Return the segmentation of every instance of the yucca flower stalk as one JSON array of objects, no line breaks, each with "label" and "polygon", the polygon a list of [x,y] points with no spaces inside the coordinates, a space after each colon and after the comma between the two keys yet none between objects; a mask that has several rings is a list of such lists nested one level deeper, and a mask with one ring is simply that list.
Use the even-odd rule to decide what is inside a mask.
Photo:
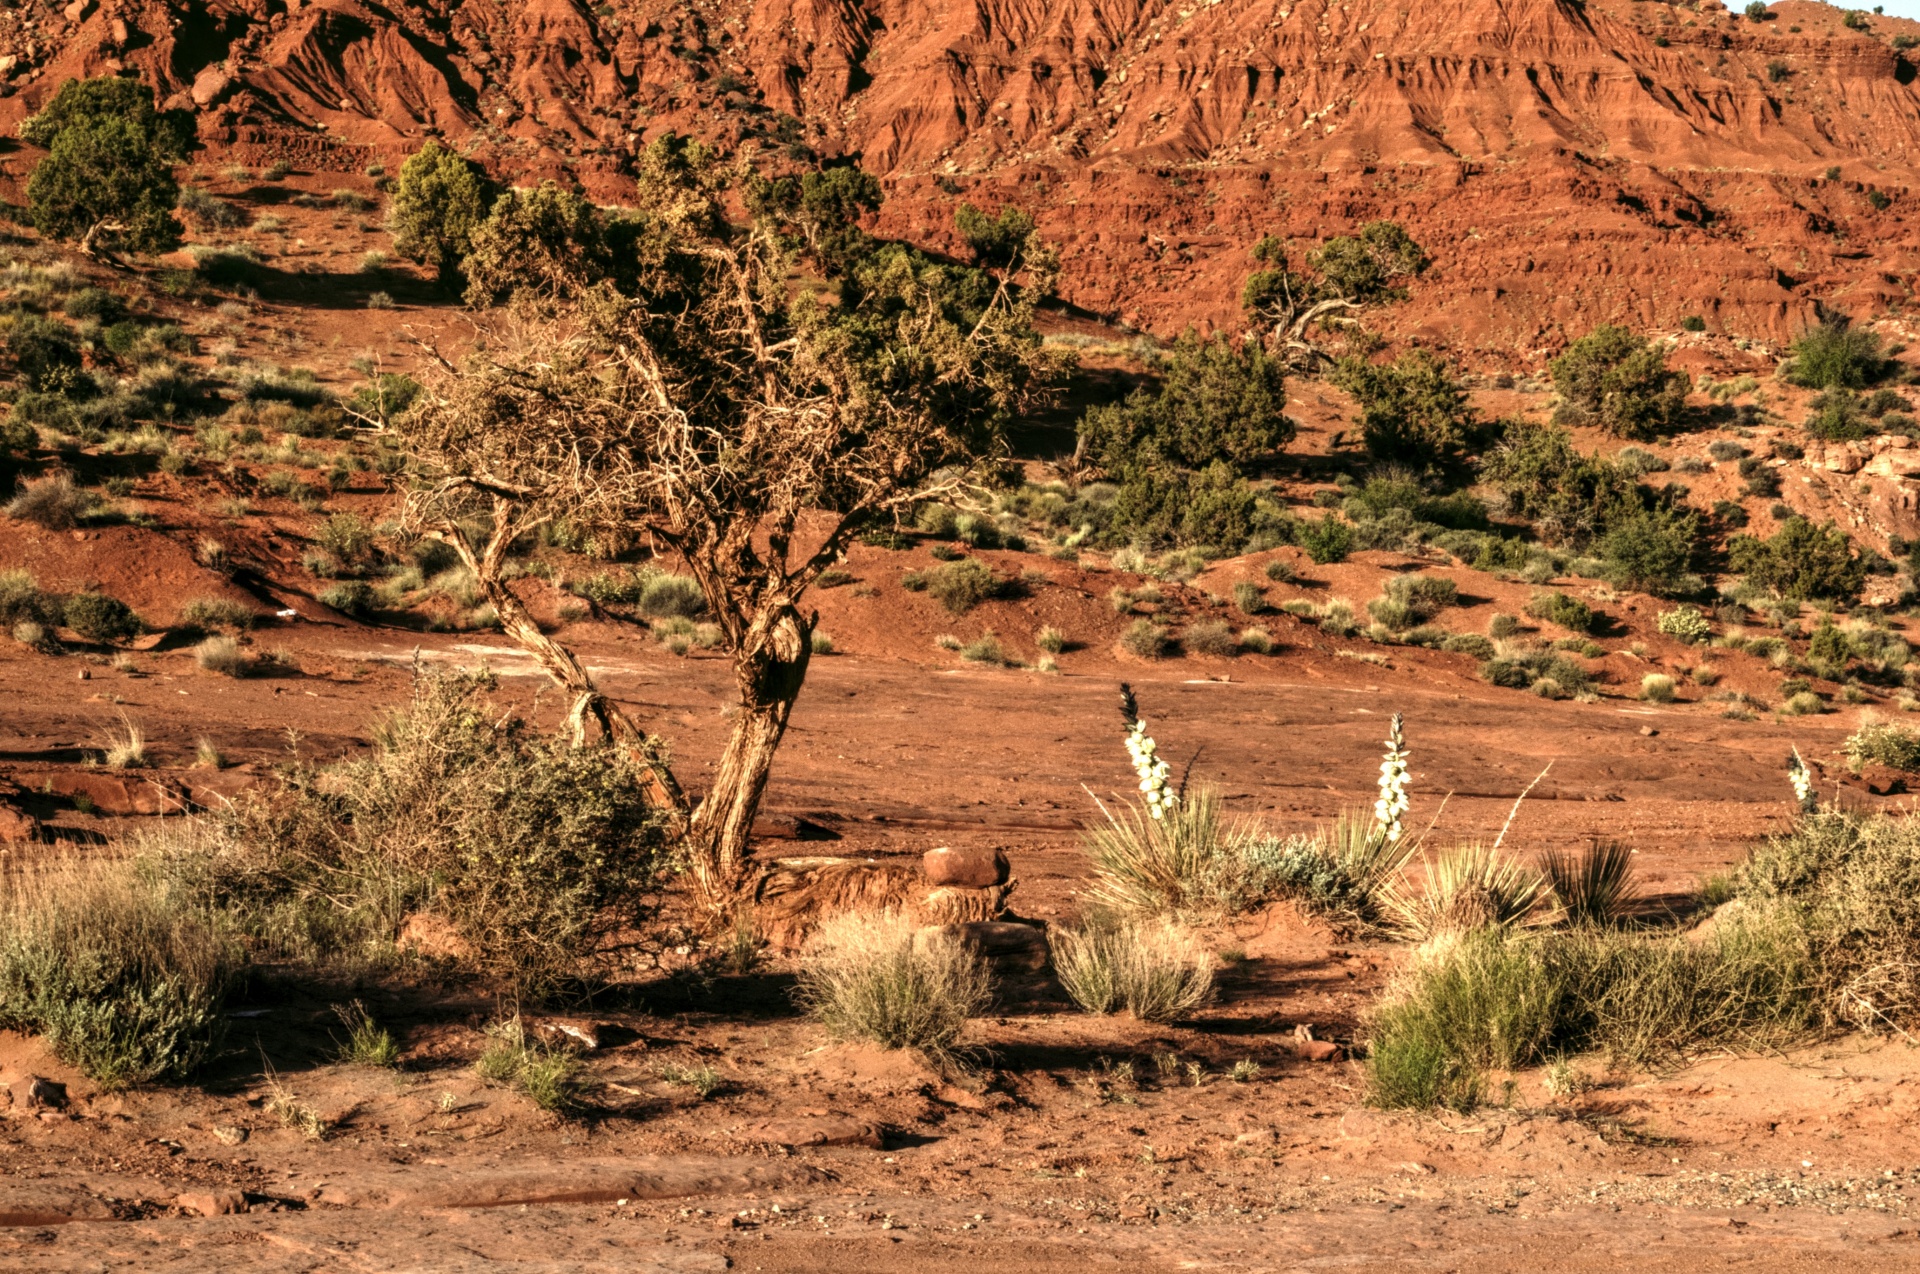
[{"label": "yucca flower stalk", "polygon": [[1796,746],[1792,748],[1787,767],[1788,776],[1801,812],[1812,812],[1816,806],[1814,782],[1810,772]]},{"label": "yucca flower stalk", "polygon": [[1180,795],[1169,783],[1171,773],[1170,766],[1157,755],[1157,744],[1146,732],[1146,723],[1138,714],[1136,701],[1129,685],[1121,683],[1121,715],[1128,728],[1124,741],[1147,812],[1153,820],[1160,820],[1179,804]]},{"label": "yucca flower stalk", "polygon": [[1403,836],[1402,820],[1410,806],[1407,790],[1408,770],[1402,727],[1402,714],[1395,713],[1391,719],[1387,748],[1380,767],[1379,796],[1374,807],[1375,819],[1388,844],[1397,844]]}]

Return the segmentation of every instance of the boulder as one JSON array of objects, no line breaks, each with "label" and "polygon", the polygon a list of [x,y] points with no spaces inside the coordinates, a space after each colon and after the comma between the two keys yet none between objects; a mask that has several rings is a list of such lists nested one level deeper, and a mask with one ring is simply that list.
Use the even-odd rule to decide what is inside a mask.
[{"label": "boulder", "polygon": [[1050,951],[1044,929],[1037,925],[1007,921],[986,921],[930,926],[916,933],[916,942],[931,941],[940,936],[956,939],[983,957],[996,976],[1002,979],[1023,979],[1046,973],[1050,964]]},{"label": "boulder", "polygon": [[76,23],[84,21],[95,9],[94,0],[72,0],[64,7],[63,12],[68,21]]},{"label": "boulder", "polygon": [[1010,865],[1004,853],[998,849],[956,849],[941,847],[927,851],[923,858],[923,869],[929,882],[936,886],[949,886],[970,889],[987,889],[1007,882],[1010,875]]}]

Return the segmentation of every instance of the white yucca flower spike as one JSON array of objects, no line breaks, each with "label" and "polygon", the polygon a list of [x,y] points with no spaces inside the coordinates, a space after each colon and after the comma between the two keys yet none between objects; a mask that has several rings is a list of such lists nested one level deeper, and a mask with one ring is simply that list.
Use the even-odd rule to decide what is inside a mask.
[{"label": "white yucca flower spike", "polygon": [[1788,776],[1798,804],[1803,811],[1811,811],[1815,804],[1815,793],[1813,779],[1796,745],[1792,749],[1788,764]]},{"label": "white yucca flower spike", "polygon": [[1178,804],[1178,796],[1169,786],[1170,766],[1158,756],[1156,742],[1145,733],[1145,720],[1136,719],[1131,726],[1124,742],[1139,781],[1138,785],[1150,816],[1157,820]]},{"label": "white yucca flower spike", "polygon": [[1402,715],[1396,712],[1391,719],[1387,748],[1380,767],[1379,796],[1374,807],[1375,819],[1389,844],[1397,843],[1403,834],[1402,820],[1410,806],[1407,790],[1408,773],[1406,752],[1402,730]]}]

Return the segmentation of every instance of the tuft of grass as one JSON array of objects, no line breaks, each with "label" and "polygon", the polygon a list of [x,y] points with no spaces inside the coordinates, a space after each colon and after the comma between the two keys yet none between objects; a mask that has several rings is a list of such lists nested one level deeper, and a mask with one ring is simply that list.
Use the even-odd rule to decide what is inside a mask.
[{"label": "tuft of grass", "polygon": [[301,1102],[295,1093],[275,1076],[270,1075],[268,1081],[268,1094],[264,1105],[267,1112],[275,1117],[283,1126],[299,1131],[306,1140],[313,1142],[323,1141],[332,1130],[332,1124],[326,1120],[313,1108]]},{"label": "tuft of grass", "polygon": [[400,1049],[392,1034],[385,1028],[376,1023],[362,1002],[356,999],[347,1005],[334,1005],[334,1011],[348,1031],[348,1038],[339,1044],[337,1060],[343,1064],[387,1068],[398,1065]]},{"label": "tuft of grass", "polygon": [[811,938],[801,966],[799,994],[802,1004],[835,1038],[868,1040],[887,1048],[917,1050],[942,1063],[956,1060],[958,1043],[969,1019],[984,1011],[991,999],[991,981],[985,962],[955,934],[943,929],[917,930],[907,917],[892,911],[879,913],[842,913],[823,922]]},{"label": "tuft of grass", "polygon": [[656,1072],[663,1081],[677,1087],[684,1087],[693,1091],[697,1097],[704,1100],[723,1087],[724,1082],[718,1071],[708,1063],[690,1066],[668,1061],[658,1065]]},{"label": "tuft of grass", "polygon": [[579,1080],[580,1062],[571,1052],[549,1047],[529,1037],[518,1014],[488,1027],[490,1042],[475,1063],[475,1072],[487,1081],[517,1088],[542,1109],[564,1114],[580,1106]]},{"label": "tuft of grass", "polygon": [[809,641],[811,653],[818,655],[831,655],[835,649],[834,641],[830,635],[820,630],[815,630],[810,634]]},{"label": "tuft of grass", "polygon": [[225,757],[218,747],[209,738],[202,736],[196,740],[194,768],[218,770],[224,769],[227,763]]},{"label": "tuft of grass", "polygon": [[1619,842],[1596,842],[1576,857],[1556,851],[1548,851],[1541,858],[1542,869],[1566,919],[1578,924],[1613,925],[1622,921],[1638,894],[1630,849]]},{"label": "tuft of grass", "polygon": [[1061,653],[1067,648],[1069,641],[1061,630],[1050,625],[1042,627],[1035,635],[1035,644],[1038,650],[1045,654],[1054,655]]},{"label": "tuft of grass", "polygon": [[206,632],[229,631],[245,631],[252,628],[257,619],[255,612],[245,605],[225,598],[215,596],[191,599],[182,609],[181,618],[182,625]]},{"label": "tuft of grass", "polygon": [[1212,912],[1231,907],[1244,871],[1249,835],[1242,829],[1223,826],[1217,791],[1202,786],[1186,795],[1158,820],[1131,802],[1101,809],[1105,820],[1089,828],[1082,839],[1092,863],[1094,883],[1089,895],[1094,904],[1126,915],[1168,916],[1194,912]]},{"label": "tuft of grass", "polygon": [[69,530],[78,526],[96,511],[99,501],[95,494],[78,486],[66,473],[58,473],[35,482],[21,484],[18,492],[5,508],[7,515],[18,520],[33,522],[49,530]]},{"label": "tuft of grass", "polygon": [[1169,1023],[1210,1001],[1213,991],[1213,959],[1199,939],[1182,925],[1163,919],[1112,923],[1097,920],[1081,929],[1053,929],[1048,936],[1056,975],[1069,994],[1084,1010],[1098,1015],[1124,1011],[1142,1022]]},{"label": "tuft of grass", "polygon": [[1293,583],[1297,578],[1297,572],[1289,561],[1277,558],[1267,563],[1264,572],[1268,579],[1278,583]]},{"label": "tuft of grass", "polygon": [[1639,696],[1643,701],[1655,703],[1673,703],[1676,697],[1676,684],[1673,676],[1656,673],[1647,673],[1642,679]]},{"label": "tuft of grass", "polygon": [[1524,608],[1528,616],[1558,625],[1574,633],[1584,634],[1591,631],[1597,617],[1587,604],[1564,593],[1545,591],[1534,594]]},{"label": "tuft of grass", "polygon": [[149,764],[143,729],[123,711],[120,715],[120,729],[111,735],[102,751],[101,763],[111,769],[135,769],[144,768]]},{"label": "tuft of grass", "polygon": [[1242,847],[1243,893],[1249,901],[1288,898],[1349,928],[1364,931],[1381,929],[1389,912],[1389,895],[1415,850],[1415,841],[1409,836],[1390,842],[1368,810],[1343,811],[1313,834],[1258,838]]},{"label": "tuft of grass", "polygon": [[946,563],[928,573],[926,579],[926,590],[951,614],[962,614],[984,602],[1003,595],[1008,585],[983,562],[973,557],[962,557]]},{"label": "tuft of grass", "polygon": [[1005,653],[996,635],[990,630],[960,648],[959,653],[962,659],[971,662],[998,665],[1006,663]]},{"label": "tuft of grass", "polygon": [[208,638],[195,647],[194,653],[197,664],[202,669],[219,675],[237,678],[245,676],[249,669],[249,661],[238,642],[230,636],[218,635]]},{"label": "tuft of grass", "polygon": [[1211,656],[1231,656],[1239,654],[1239,646],[1232,629],[1225,621],[1211,620],[1189,625],[1181,635],[1181,644],[1189,653]]},{"label": "tuft of grass", "polygon": [[1241,613],[1250,617],[1261,615],[1274,609],[1266,599],[1265,589],[1251,582],[1243,581],[1235,584],[1233,589],[1234,603]]},{"label": "tuft of grass", "polygon": [[1472,844],[1453,849],[1425,862],[1425,888],[1416,895],[1401,881],[1392,882],[1385,896],[1386,907],[1403,933],[1420,941],[1488,929],[1507,929],[1527,922],[1546,899],[1546,877],[1491,846]]},{"label": "tuft of grass", "polygon": [[1238,639],[1240,646],[1248,652],[1262,655],[1271,653],[1275,647],[1275,641],[1272,635],[1264,626],[1251,626],[1242,631]]}]

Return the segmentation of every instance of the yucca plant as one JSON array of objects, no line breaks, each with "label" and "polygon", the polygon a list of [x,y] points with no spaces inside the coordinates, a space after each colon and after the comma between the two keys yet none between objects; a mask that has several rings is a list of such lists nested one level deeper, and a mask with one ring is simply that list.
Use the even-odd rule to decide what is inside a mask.
[{"label": "yucca plant", "polygon": [[1243,828],[1223,826],[1217,791],[1201,788],[1163,806],[1160,818],[1129,802],[1116,808],[1100,805],[1106,822],[1089,828],[1084,839],[1096,878],[1090,901],[1125,915],[1169,915],[1220,908],[1222,889],[1230,891],[1250,837]]},{"label": "yucca plant", "polygon": [[1630,849],[1617,842],[1597,842],[1577,856],[1550,850],[1542,856],[1541,867],[1567,919],[1574,923],[1611,925],[1619,922],[1638,895]]},{"label": "yucca plant", "polygon": [[1384,904],[1402,932],[1419,941],[1481,930],[1512,928],[1529,920],[1548,895],[1545,876],[1494,847],[1475,844],[1457,847],[1424,864],[1425,890],[1416,896],[1398,881],[1387,890]]}]

